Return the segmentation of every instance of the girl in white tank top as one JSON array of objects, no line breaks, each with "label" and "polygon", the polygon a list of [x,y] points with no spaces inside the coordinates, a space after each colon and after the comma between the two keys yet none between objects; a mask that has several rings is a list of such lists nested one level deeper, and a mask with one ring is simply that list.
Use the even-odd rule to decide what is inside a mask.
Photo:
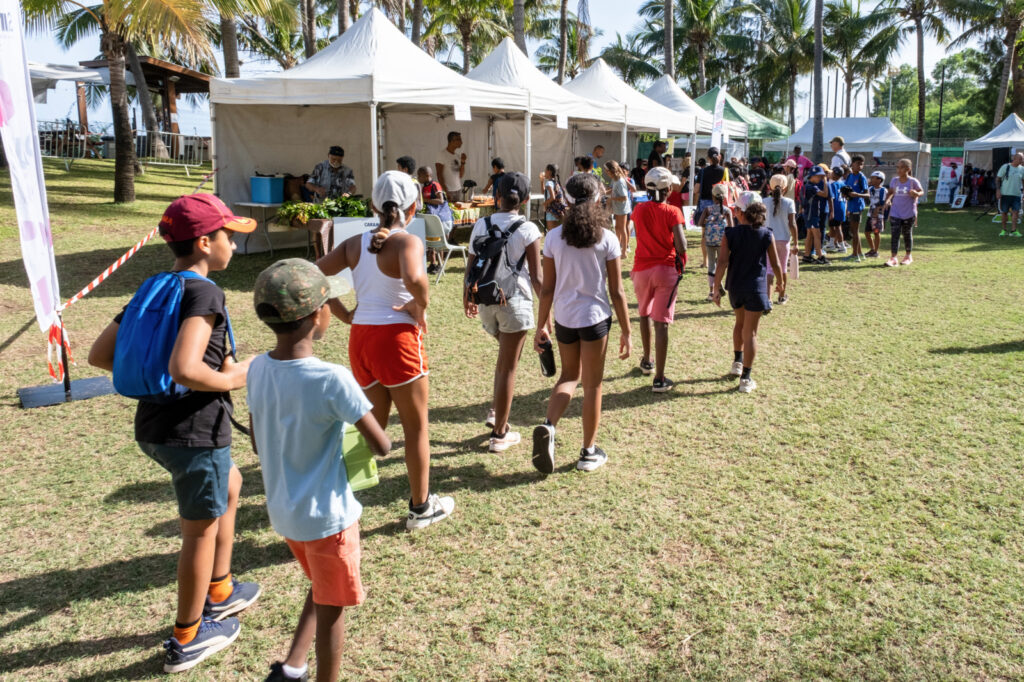
[{"label": "girl in white tank top", "polygon": [[[416,326],[416,322],[408,312],[395,310],[394,306],[401,307],[412,301],[413,297],[401,279],[388,276],[380,270],[377,255],[369,251],[375,232],[366,232],[361,237],[359,261],[352,270],[354,288],[358,305],[353,315],[352,324],[383,325],[404,323]],[[390,234],[405,233],[405,229],[393,229]]]}]

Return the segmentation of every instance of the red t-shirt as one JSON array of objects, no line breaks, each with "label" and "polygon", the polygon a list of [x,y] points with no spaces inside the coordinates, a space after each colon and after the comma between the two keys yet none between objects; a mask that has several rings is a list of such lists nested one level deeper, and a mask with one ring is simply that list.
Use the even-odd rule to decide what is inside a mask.
[{"label": "red t-shirt", "polygon": [[683,223],[683,215],[679,208],[663,203],[648,201],[639,204],[633,212],[633,217],[637,238],[637,243],[633,271],[640,271],[661,265],[675,266],[676,253],[672,228]]},{"label": "red t-shirt", "polygon": [[424,202],[428,199],[433,199],[443,191],[441,185],[437,181],[433,181],[428,184],[423,186],[422,191]]},{"label": "red t-shirt", "polygon": [[683,205],[683,195],[681,192],[673,191],[669,193],[667,199],[667,203],[681,210]]}]

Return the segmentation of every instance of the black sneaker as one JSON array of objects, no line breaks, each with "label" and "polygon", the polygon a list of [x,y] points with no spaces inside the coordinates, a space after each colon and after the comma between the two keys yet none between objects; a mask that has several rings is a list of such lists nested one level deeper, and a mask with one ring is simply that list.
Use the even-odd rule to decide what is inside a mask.
[{"label": "black sneaker", "polygon": [[298,677],[292,677],[287,675],[284,671],[282,662],[276,662],[271,665],[271,672],[264,682],[307,682],[309,678],[308,670]]},{"label": "black sneaker", "polygon": [[533,450],[532,463],[538,471],[544,474],[551,474],[554,469],[555,429],[552,425],[543,424],[535,427],[533,434]]},{"label": "black sneaker", "polygon": [[655,393],[661,393],[669,391],[674,386],[674,382],[670,379],[666,377],[662,377],[662,378],[654,380],[652,390]]},{"label": "black sneaker", "polygon": [[427,269],[427,274],[430,275],[436,274],[438,271],[438,266],[435,264],[430,264]]},{"label": "black sneaker", "polygon": [[800,260],[804,264],[816,264],[817,262],[815,258],[811,256],[805,256]]},{"label": "black sneaker", "polygon": [[826,257],[822,256],[815,261],[816,264],[823,265],[831,265],[831,262]]},{"label": "black sneaker", "polygon": [[654,364],[647,360],[641,359],[639,365],[641,373],[646,376],[651,374],[654,370]]}]

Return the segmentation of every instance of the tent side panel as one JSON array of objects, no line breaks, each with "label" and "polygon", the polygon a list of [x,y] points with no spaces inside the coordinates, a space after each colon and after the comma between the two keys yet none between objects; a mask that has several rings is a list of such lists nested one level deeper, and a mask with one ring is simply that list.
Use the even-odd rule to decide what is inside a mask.
[{"label": "tent side panel", "polygon": [[441,153],[447,145],[447,134],[451,131],[461,132],[463,145],[457,154],[466,153],[467,157],[464,180],[472,179],[479,185],[474,193],[479,193],[486,184],[491,171],[488,155],[487,132],[487,116],[472,111],[472,122],[455,121],[450,114],[443,118],[431,113],[387,112],[384,119],[385,160],[381,170],[394,169],[397,158],[406,155],[412,156],[418,166],[429,166],[436,177],[434,165],[441,157]]}]

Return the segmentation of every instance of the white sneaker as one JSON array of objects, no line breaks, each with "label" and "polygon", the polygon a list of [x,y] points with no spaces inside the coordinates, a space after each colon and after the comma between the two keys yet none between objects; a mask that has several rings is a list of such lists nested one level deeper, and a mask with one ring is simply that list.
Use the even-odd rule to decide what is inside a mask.
[{"label": "white sneaker", "polygon": [[489,445],[488,450],[492,453],[504,452],[511,447],[520,443],[521,439],[520,433],[509,429],[503,436],[499,437],[492,436],[489,440]]},{"label": "white sneaker", "polygon": [[741,361],[734,361],[731,366],[729,373],[729,375],[738,377],[742,375],[743,366]]},{"label": "white sneaker", "polygon": [[532,463],[539,472],[546,474],[551,474],[554,469],[555,437],[555,427],[547,424],[542,424],[535,428],[533,434],[533,446]]},{"label": "white sneaker", "polygon": [[496,417],[495,410],[492,408],[490,408],[485,419],[485,426],[493,430],[496,425]]},{"label": "white sneaker", "polygon": [[848,250],[845,242],[840,244],[837,248],[838,253],[846,254]]},{"label": "white sneaker", "polygon": [[607,454],[600,448],[595,445],[593,449],[593,453],[587,453],[586,449],[581,449],[580,456],[576,466],[577,470],[587,472],[593,471],[605,464],[607,460]]},{"label": "white sneaker", "polygon": [[757,385],[755,381],[751,378],[741,379],[738,387],[738,391],[744,393],[749,393],[756,389]]},{"label": "white sneaker", "polygon": [[434,493],[428,496],[427,505],[427,509],[421,513],[417,513],[411,510],[408,513],[406,524],[407,530],[415,530],[425,528],[430,525],[443,520],[451,514],[455,506],[454,500],[451,496],[440,497]]}]

